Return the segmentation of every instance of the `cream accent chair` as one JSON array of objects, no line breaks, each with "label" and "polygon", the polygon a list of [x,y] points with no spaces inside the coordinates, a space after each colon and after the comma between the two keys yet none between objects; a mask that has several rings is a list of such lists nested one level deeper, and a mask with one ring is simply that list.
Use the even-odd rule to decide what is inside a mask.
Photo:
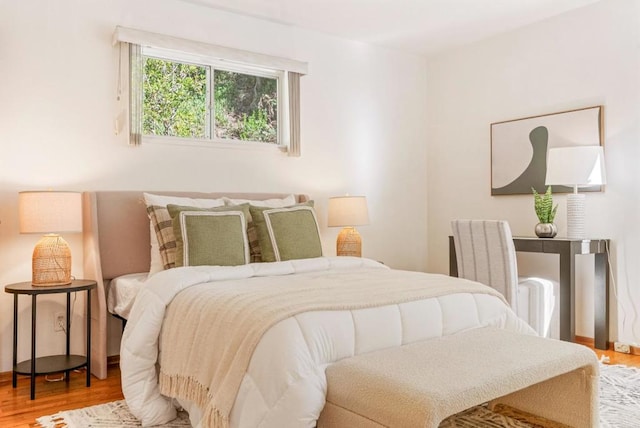
[{"label": "cream accent chair", "polygon": [[451,224],[452,228],[457,258],[458,276],[488,285],[500,292],[505,298],[515,313],[526,322],[542,337],[549,337],[555,301],[553,281],[539,278],[528,278],[518,277],[517,271],[516,254],[512,236],[508,222],[500,220],[453,220]]}]

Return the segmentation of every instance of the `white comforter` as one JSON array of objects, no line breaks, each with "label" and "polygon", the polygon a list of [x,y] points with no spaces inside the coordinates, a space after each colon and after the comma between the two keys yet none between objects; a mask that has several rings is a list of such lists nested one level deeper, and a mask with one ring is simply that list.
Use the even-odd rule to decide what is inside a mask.
[{"label": "white comforter", "polygon": [[[306,312],[281,321],[268,330],[255,350],[237,396],[230,419],[232,427],[313,427],[324,405],[326,382],[324,371],[328,364],[346,357],[385,348],[446,335],[469,329],[490,325],[530,334],[532,329],[522,321],[498,298],[485,294],[468,294],[464,293],[387,306],[355,310]],[[388,269],[383,265],[367,259],[341,257],[312,259],[229,267],[196,267],[171,269],[152,276],[136,299],[122,339],[121,354],[122,387],[129,409],[146,426],[165,423],[176,416],[174,404],[159,392],[155,365],[158,357],[158,341],[166,307],[178,292],[188,287],[206,282],[233,280],[258,276],[272,276],[276,282],[278,276],[341,269]],[[183,402],[188,407],[193,424],[197,426],[200,410]]]}]

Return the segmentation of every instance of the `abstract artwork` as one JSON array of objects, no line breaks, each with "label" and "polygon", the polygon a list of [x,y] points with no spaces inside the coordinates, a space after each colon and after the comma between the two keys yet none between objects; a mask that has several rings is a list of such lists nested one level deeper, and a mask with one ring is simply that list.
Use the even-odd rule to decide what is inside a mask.
[{"label": "abstract artwork", "polygon": [[[491,124],[491,195],[531,194],[533,188],[542,193],[546,188],[545,183],[547,152],[550,148],[586,145],[603,145],[603,105],[579,109],[494,123]],[[565,193],[573,191],[570,187],[553,186],[553,193]],[[600,185],[580,189],[580,191],[601,191]]]}]

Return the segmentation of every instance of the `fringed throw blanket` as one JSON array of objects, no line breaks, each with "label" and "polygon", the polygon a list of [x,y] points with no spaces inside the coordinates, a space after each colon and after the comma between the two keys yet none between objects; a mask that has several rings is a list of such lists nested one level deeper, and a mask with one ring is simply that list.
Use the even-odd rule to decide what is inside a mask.
[{"label": "fringed throw blanket", "polygon": [[252,278],[203,283],[185,289],[176,296],[167,309],[161,336],[162,352],[160,358],[160,391],[166,395],[194,401],[203,411],[203,427],[228,427],[230,414],[239,388],[254,351],[263,334],[273,325],[286,318],[307,311],[358,309],[396,304],[454,293],[485,293],[502,298],[496,291],[480,284],[446,276],[384,269],[374,262],[363,262],[369,266],[353,270],[338,268],[308,269],[309,265],[299,264],[295,274],[287,275],[263,276],[258,271]]}]

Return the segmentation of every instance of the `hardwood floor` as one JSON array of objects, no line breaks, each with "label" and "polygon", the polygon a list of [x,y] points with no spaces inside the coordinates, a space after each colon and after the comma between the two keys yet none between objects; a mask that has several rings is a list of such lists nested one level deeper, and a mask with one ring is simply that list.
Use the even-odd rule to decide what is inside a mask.
[{"label": "hardwood floor", "polygon": [[[36,400],[30,400],[30,381],[28,376],[18,376],[18,385],[16,389],[12,389],[10,373],[0,384],[0,427],[6,428],[13,427],[27,428],[35,426],[35,419],[41,416],[53,414],[59,411],[79,408],[118,400],[123,398],[121,387],[119,366],[115,364],[108,367],[108,377],[104,380],[99,380],[92,376],[90,388],[85,387],[86,378],[84,369],[79,372],[72,372],[68,387],[65,381],[53,382],[46,381],[44,376],[37,376],[36,381]],[[55,373],[50,377],[55,378]]]},{"label": "hardwood floor", "polygon": [[610,359],[609,364],[613,365],[620,364],[630,366],[640,367],[640,355],[635,355],[627,354],[616,352],[612,350],[605,351],[595,350],[599,358],[603,355],[609,356]]},{"label": "hardwood floor", "polygon": [[[17,389],[12,389],[10,376],[4,376],[4,381],[0,382],[0,427],[6,428],[13,427],[25,428],[35,426],[35,419],[41,416],[53,414],[59,411],[79,408],[118,400],[123,398],[120,379],[120,371],[118,365],[114,364],[109,366],[107,379],[103,380],[92,378],[91,387],[86,389],[84,372],[80,373],[72,373],[69,386],[64,381],[58,382],[47,382],[43,376],[38,376],[36,383],[36,397],[34,401],[29,400],[30,385],[29,378],[24,376],[19,376]],[[599,359],[603,355],[610,357],[610,364],[621,364],[640,367],[640,356],[619,353],[612,350],[606,351],[596,350]]]}]

